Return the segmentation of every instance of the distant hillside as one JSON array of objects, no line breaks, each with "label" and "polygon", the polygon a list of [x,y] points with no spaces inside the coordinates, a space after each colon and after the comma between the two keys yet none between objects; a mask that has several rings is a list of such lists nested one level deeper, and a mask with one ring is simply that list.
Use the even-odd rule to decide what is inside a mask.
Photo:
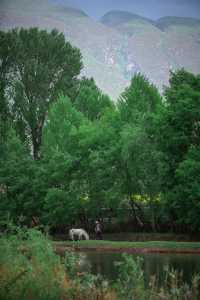
[{"label": "distant hillside", "polygon": [[154,21],[151,20],[147,18],[145,18],[136,14],[124,11],[111,11],[107,13],[101,18],[101,23],[108,26],[118,26],[123,24],[124,23],[135,21],[135,20],[138,21],[146,22],[154,24]]},{"label": "distant hillside", "polygon": [[90,19],[86,14],[79,10],[66,7],[52,5],[49,1],[42,0],[40,1],[41,5],[34,5],[39,1],[25,0],[17,0],[17,4],[15,0],[8,0],[8,4],[7,6],[7,0],[4,3],[0,2],[0,28],[6,30],[16,27],[26,27],[26,28],[35,26],[49,30],[56,28],[64,33],[67,40],[68,40],[74,45],[80,48],[83,55],[84,69],[82,74],[94,78],[101,89],[116,99],[120,93],[128,83],[118,62],[118,52],[123,44],[123,36],[116,31]]},{"label": "distant hillside", "polygon": [[164,17],[157,20],[156,25],[159,28],[164,31],[170,27],[171,26],[180,26],[195,27],[199,27],[200,25],[200,21],[199,19],[191,18],[178,17],[168,16],[169,17]]},{"label": "distant hillside", "polygon": [[148,78],[160,88],[168,83],[169,69],[173,69],[184,67],[195,73],[200,73],[200,27],[198,22],[194,23],[187,19],[177,23],[176,18],[163,18],[156,22],[131,13],[118,11],[110,12],[103,16],[100,22],[94,21],[81,10],[52,4],[47,0],[0,0],[0,25],[1,29],[6,30],[16,27],[31,27],[35,26],[49,30],[56,28],[64,33],[65,37],[74,45],[80,48],[83,55],[84,69],[82,74],[94,78],[101,89],[116,99],[123,90],[128,84],[130,79],[135,73],[140,72],[144,73]]},{"label": "distant hillside", "polygon": [[66,7],[59,5],[54,5],[48,0],[0,0],[0,5],[1,11],[9,11],[13,10],[17,13],[21,12],[21,13],[25,12],[43,15],[57,11],[58,12],[66,14],[71,14],[78,17],[79,16],[88,16],[82,10],[70,7]]},{"label": "distant hillside", "polygon": [[102,17],[101,21],[106,25],[115,29],[125,36],[127,36],[127,48],[129,52],[129,63],[128,67],[130,70],[132,66],[136,64],[131,61],[137,62],[138,70],[146,74],[161,90],[163,86],[168,84],[169,70],[173,70],[184,67],[189,70],[195,73],[200,73],[200,20],[191,18],[169,17],[162,18],[157,21],[153,21],[130,13],[111,11]]}]

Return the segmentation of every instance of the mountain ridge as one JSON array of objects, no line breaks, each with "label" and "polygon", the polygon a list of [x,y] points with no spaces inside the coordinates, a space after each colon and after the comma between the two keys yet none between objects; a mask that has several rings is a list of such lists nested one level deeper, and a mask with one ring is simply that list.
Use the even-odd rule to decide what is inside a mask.
[{"label": "mountain ridge", "polygon": [[131,12],[119,10],[113,10],[109,11],[100,18],[100,22],[104,24],[105,25],[113,27],[121,25],[125,23],[128,23],[132,21],[140,21],[149,23],[153,25],[162,30],[166,29],[170,26],[176,25],[185,26],[194,26],[199,25],[200,27],[200,19],[196,18],[188,17],[170,16],[166,16],[153,20]]},{"label": "mountain ridge", "polygon": [[[118,10],[113,10],[109,11],[100,18],[100,22],[108,26],[117,25],[124,23],[127,23],[128,21],[137,20],[148,22],[152,24],[154,24],[154,21],[150,19],[134,13],[126,11]],[[113,20],[114,24],[112,22]],[[111,19],[112,18],[114,19]]]},{"label": "mountain ridge", "polygon": [[[83,56],[84,68],[81,75],[94,78],[100,88],[106,93],[116,100],[120,94],[129,83],[132,76],[138,72],[142,73],[161,90],[163,86],[168,84],[169,70],[173,70],[183,67],[195,73],[200,73],[200,61],[199,57],[200,49],[200,29],[198,20],[194,22],[185,22],[186,26],[180,26],[180,22],[175,22],[181,19],[172,17],[160,18],[158,21],[153,21],[135,14],[119,11],[123,16],[120,22],[116,22],[112,27],[96,21],[91,18],[81,10],[74,8],[64,7],[58,4],[54,5],[44,0],[40,0],[41,4],[40,7],[30,0],[3,0],[0,4],[0,26],[1,30],[7,30],[17,27],[37,27],[48,30],[55,28],[64,33],[66,39],[74,46],[80,48]],[[156,26],[156,22],[160,24],[166,24],[163,30]]]},{"label": "mountain ridge", "polygon": [[176,25],[181,26],[196,26],[196,25],[200,26],[200,19],[188,17],[184,17],[170,16],[164,16],[166,17],[159,18],[156,22],[157,27],[161,29],[161,30],[165,30],[166,29],[170,26]]}]

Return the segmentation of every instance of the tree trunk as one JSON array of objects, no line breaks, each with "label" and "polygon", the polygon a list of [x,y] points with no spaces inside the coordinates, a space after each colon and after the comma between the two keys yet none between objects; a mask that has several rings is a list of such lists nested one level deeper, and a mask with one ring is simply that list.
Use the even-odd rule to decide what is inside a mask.
[{"label": "tree trunk", "polygon": [[37,128],[32,130],[32,142],[33,152],[33,156],[34,160],[40,159],[39,158],[39,152],[41,144],[42,128],[42,126],[38,126]]},{"label": "tree trunk", "polygon": [[141,219],[136,213],[136,211],[135,207],[139,208],[140,211],[141,209],[131,198],[131,196],[129,200],[131,207],[132,211],[132,215],[133,214],[136,221],[139,225],[141,227],[145,226],[144,225],[144,224]]}]

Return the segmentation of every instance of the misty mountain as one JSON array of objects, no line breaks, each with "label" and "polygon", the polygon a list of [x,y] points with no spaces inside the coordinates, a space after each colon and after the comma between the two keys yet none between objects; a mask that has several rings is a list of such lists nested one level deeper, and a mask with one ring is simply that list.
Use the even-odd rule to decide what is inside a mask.
[{"label": "misty mountain", "polygon": [[65,37],[75,46],[80,47],[83,57],[84,67],[82,74],[94,78],[101,89],[116,99],[129,82],[134,73],[140,72],[144,73],[147,77],[161,89],[168,83],[169,70],[183,67],[195,73],[200,73],[200,21],[195,19],[170,17],[162,18],[156,22],[131,13],[118,11],[111,11],[101,18],[100,22],[95,21],[88,16],[81,10],[59,5],[54,5],[46,0],[2,0],[0,3],[0,29],[7,30],[16,27],[25,27],[27,28],[35,26],[49,30],[56,28],[64,33]]},{"label": "misty mountain", "polygon": [[130,22],[136,20],[143,22],[146,22],[154,24],[155,22],[147,18],[140,16],[139,15],[124,11],[111,11],[107,13],[101,18],[101,22],[106,25],[109,26],[113,27],[114,26],[119,26],[123,24],[124,23]]},{"label": "misty mountain", "polygon": [[191,18],[179,17],[167,16],[162,18],[161,18],[157,20],[156,25],[159,28],[164,31],[168,29],[169,27],[174,26],[181,26],[194,27],[199,27],[200,25],[200,21],[199,19]]}]

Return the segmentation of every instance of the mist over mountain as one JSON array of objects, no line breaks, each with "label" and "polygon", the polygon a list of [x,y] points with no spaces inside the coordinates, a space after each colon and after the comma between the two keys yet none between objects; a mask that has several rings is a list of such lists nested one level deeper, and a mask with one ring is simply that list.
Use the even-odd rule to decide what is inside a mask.
[{"label": "mist over mountain", "polygon": [[1,30],[7,30],[16,27],[25,27],[27,28],[35,26],[49,30],[56,28],[64,33],[65,37],[74,45],[80,48],[83,56],[84,68],[82,74],[94,78],[100,88],[111,96],[116,99],[123,90],[128,84],[132,76],[138,72],[144,73],[149,79],[161,89],[163,86],[168,84],[169,70],[184,67],[188,70],[200,74],[200,20],[192,18],[172,17],[165,17],[155,21],[133,13],[113,10],[107,13],[103,16],[99,22],[94,20],[87,15],[83,10],[51,3],[46,0],[37,0],[33,1],[29,0],[4,0],[0,2],[0,26]]}]

